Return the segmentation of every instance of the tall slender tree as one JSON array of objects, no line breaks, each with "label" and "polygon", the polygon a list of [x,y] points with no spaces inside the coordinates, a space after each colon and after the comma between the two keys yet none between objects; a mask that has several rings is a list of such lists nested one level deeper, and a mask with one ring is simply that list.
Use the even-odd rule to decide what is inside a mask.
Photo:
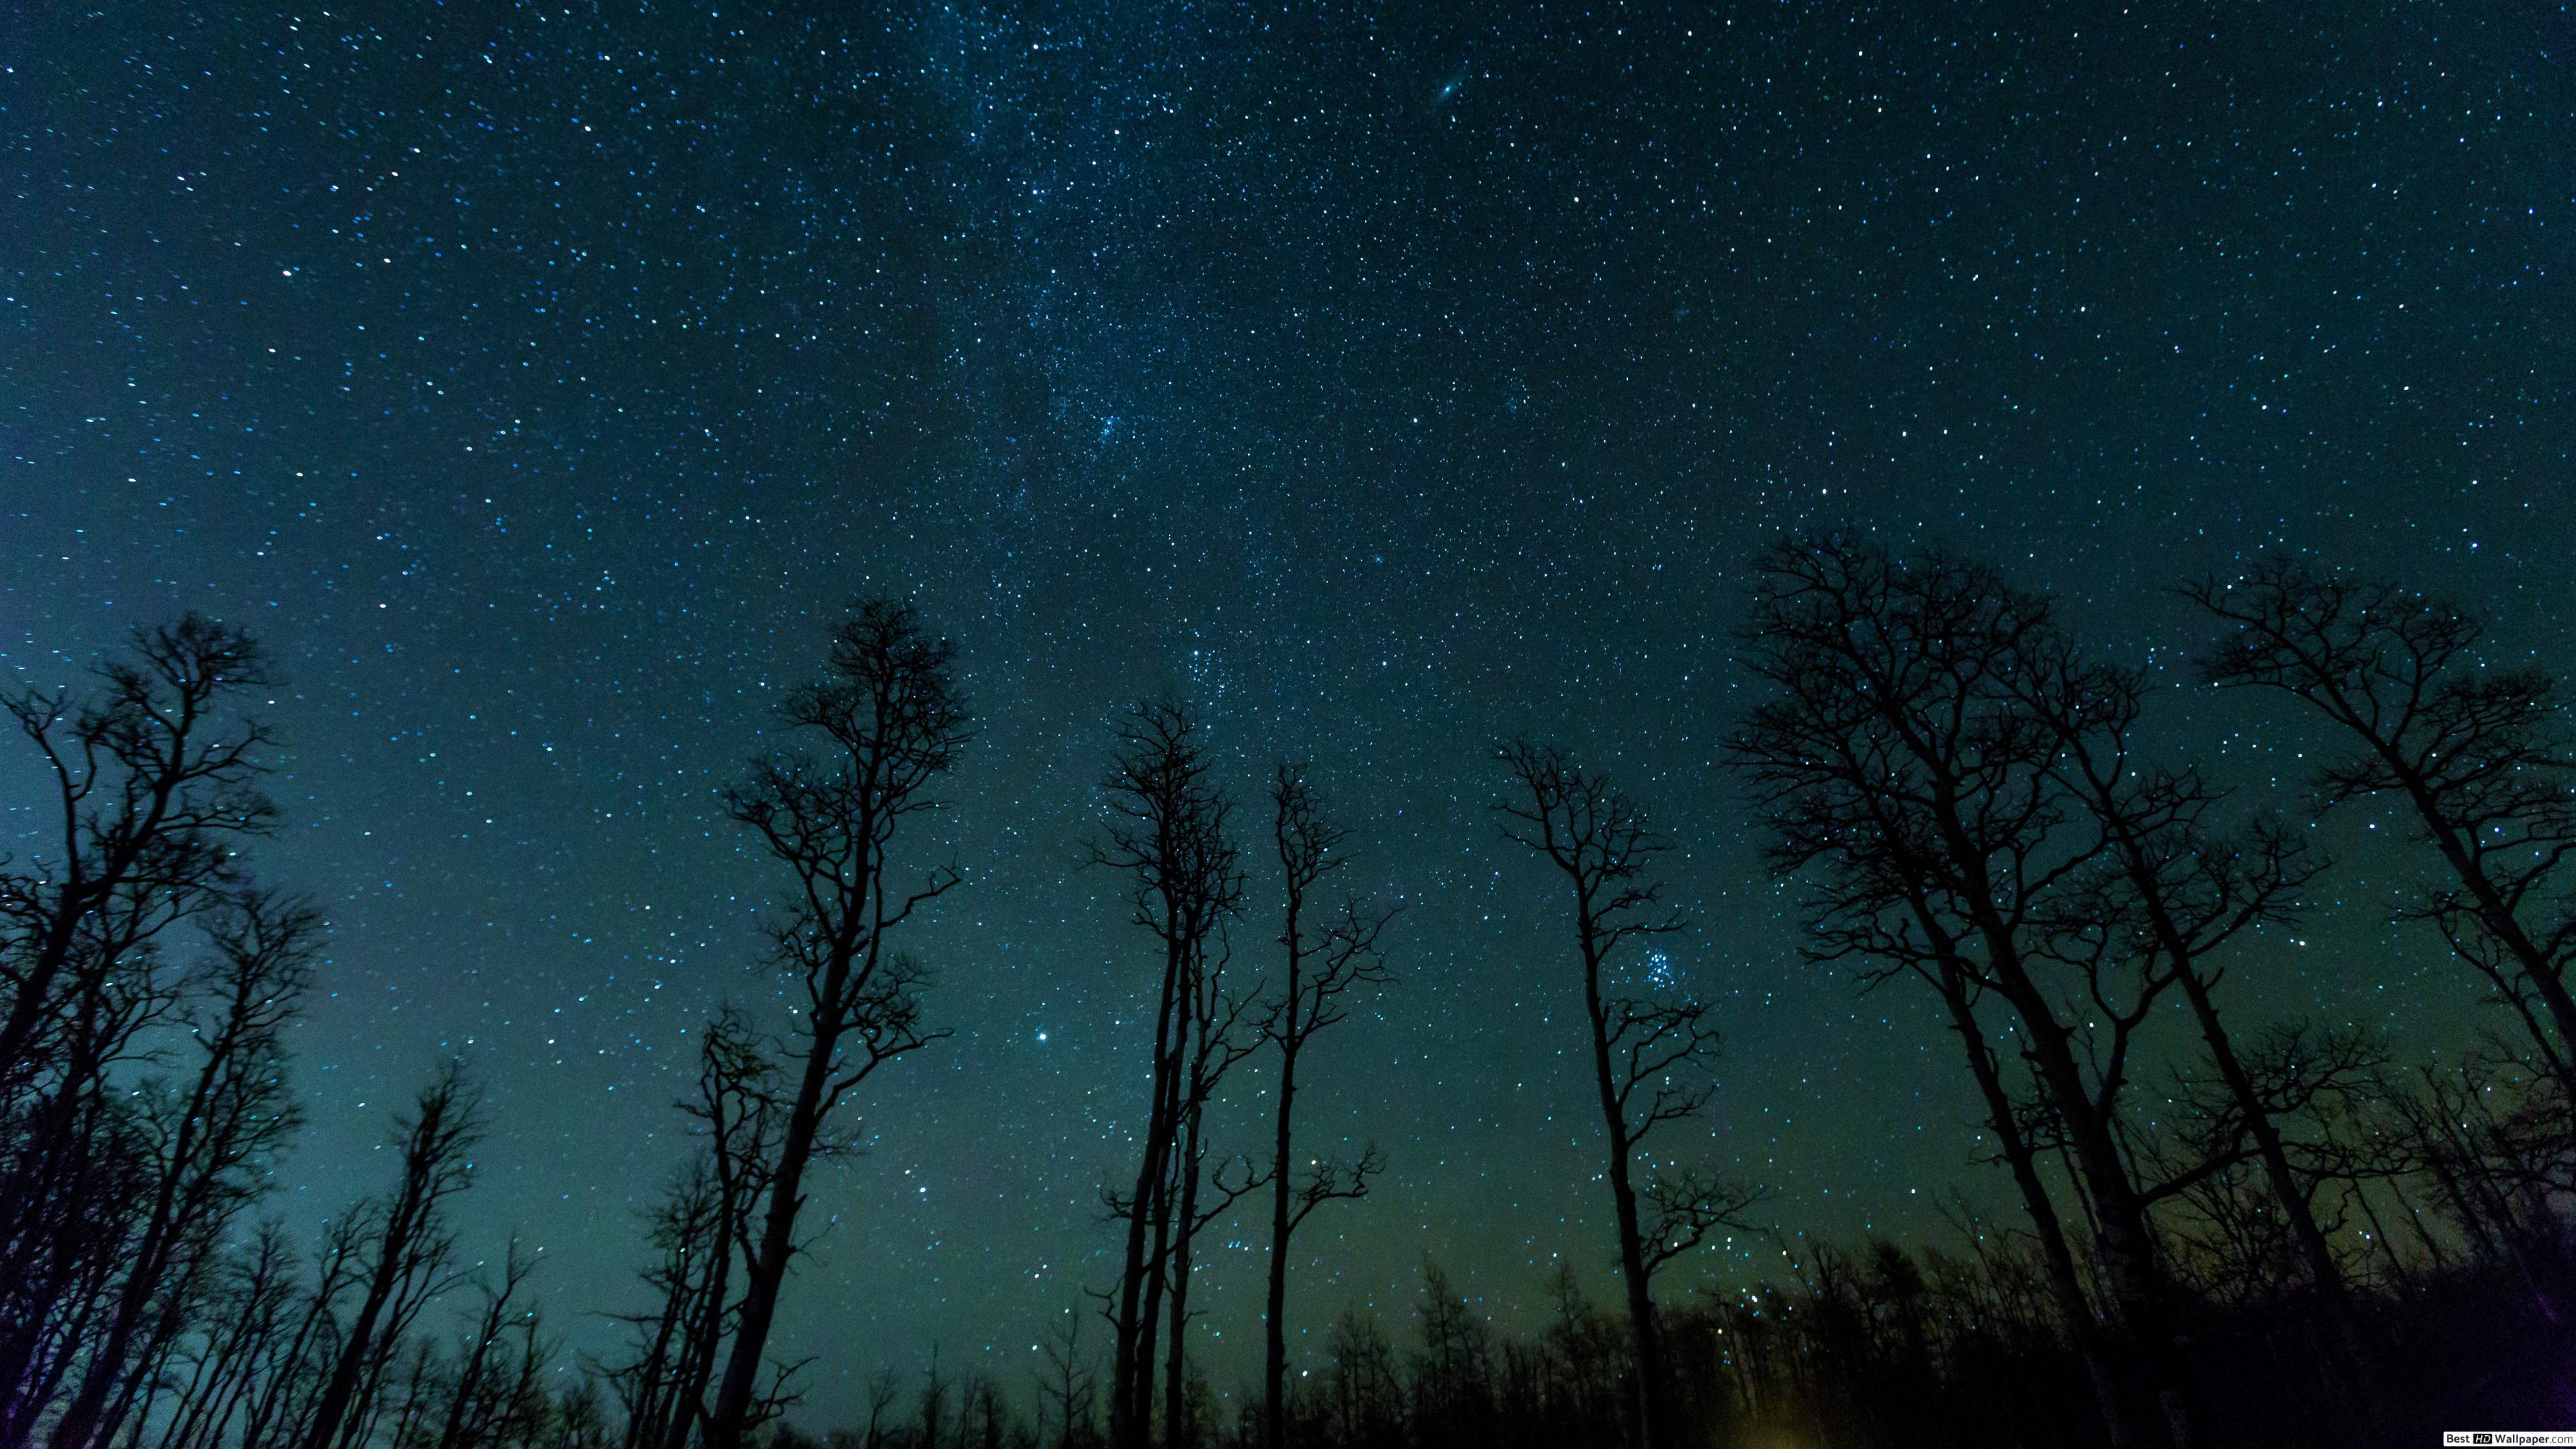
[{"label": "tall slender tree", "polygon": [[[1772,819],[1775,864],[1821,876],[1811,915],[1823,954],[1916,974],[1940,986],[1990,1102],[1993,1127],[2009,1139],[2036,1127],[2063,1143],[2080,1177],[2096,1252],[2134,1356],[2142,1357],[2168,1436],[2180,1445],[2195,1437],[2194,1377],[2158,1260],[2150,1204],[2121,1139],[2120,1109],[2136,1033],[2172,980],[2171,962],[2114,949],[2083,897],[2113,860],[2109,834],[2066,780],[2069,736],[2098,734],[2117,713],[2087,679],[2057,667],[2068,653],[2048,600],[2014,589],[1990,569],[1938,555],[1902,560],[1873,545],[1824,537],[1771,548],[1745,636],[1747,665],[1773,689],[1736,734],[1731,755],[1760,788]],[[2039,1093],[2038,1110],[2021,1129],[1973,1005],[1990,997],[2006,1008]],[[2016,1161],[2016,1173],[2037,1222],[2054,1221],[2043,1186]],[[2106,1382],[2105,1414],[2125,1437],[2139,1432]]]},{"label": "tall slender tree", "polygon": [[503,1379],[494,1354],[505,1351],[504,1336],[515,1329],[526,1340],[532,1359],[536,1340],[536,1319],[522,1292],[537,1263],[514,1236],[507,1246],[498,1278],[484,1284],[484,1302],[467,1336],[464,1354],[457,1364],[438,1432],[430,1442],[438,1449],[466,1449],[472,1445],[505,1442],[499,1428],[526,1397]]},{"label": "tall slender tree", "polygon": [[284,1331],[295,1290],[293,1249],[282,1225],[272,1220],[262,1223],[242,1250],[221,1265],[204,1311],[204,1343],[185,1377],[176,1384],[177,1407],[162,1427],[160,1449],[196,1449],[225,1440],[242,1405],[256,1390]]},{"label": "tall slender tree", "polygon": [[1181,1170],[1197,1177],[1183,1138],[1210,1084],[1193,1051],[1205,1045],[1213,961],[1225,922],[1238,911],[1244,887],[1239,851],[1228,837],[1229,803],[1212,778],[1197,719],[1175,702],[1139,705],[1119,726],[1120,751],[1104,786],[1110,820],[1089,851],[1089,862],[1127,875],[1131,920],[1151,933],[1161,952],[1146,1114],[1132,1191],[1107,1193],[1112,1214],[1124,1224],[1124,1256],[1109,1312],[1114,1331],[1110,1403],[1111,1438],[1115,1449],[1143,1449],[1152,1440],[1154,1360],[1176,1229],[1185,1234],[1194,1226],[1181,1204]]},{"label": "tall slender tree", "polygon": [[813,751],[778,751],[754,761],[747,780],[726,792],[725,806],[792,875],[782,917],[769,928],[774,960],[805,997],[788,1070],[793,1079],[758,1230],[746,1254],[743,1291],[729,1356],[704,1428],[707,1449],[738,1449],[754,1407],[763,1357],[786,1271],[798,1247],[795,1228],[814,1159],[833,1150],[829,1122],[853,1089],[884,1065],[948,1035],[923,1024],[920,996],[925,977],[913,959],[888,949],[890,935],[962,879],[955,867],[936,867],[911,888],[895,883],[891,849],[904,823],[939,806],[930,790],[951,769],[971,731],[953,676],[953,648],[929,634],[909,604],[882,598],[863,601],[832,632],[824,678],[790,692],[780,717]]},{"label": "tall slender tree", "polygon": [[1188,1349],[1195,1248],[1201,1233],[1267,1180],[1243,1157],[1228,1154],[1210,1165],[1212,1150],[1205,1117],[1218,1089],[1232,1068],[1259,1048],[1262,1040],[1249,1018],[1254,999],[1233,993],[1224,979],[1232,950],[1221,925],[1216,942],[1190,977],[1186,1013],[1190,1042],[1182,1082],[1181,1125],[1165,1197],[1169,1215],[1168,1239],[1162,1257],[1164,1348],[1164,1419],[1166,1449],[1189,1449],[1197,1430],[1189,1409]]},{"label": "tall slender tree", "polygon": [[1313,897],[1327,878],[1342,869],[1349,858],[1338,851],[1349,831],[1332,820],[1301,762],[1282,761],[1272,781],[1274,841],[1282,882],[1281,973],[1264,1034],[1280,1050],[1271,1170],[1271,1237],[1265,1317],[1265,1366],[1262,1429],[1265,1449],[1284,1449],[1286,1433],[1286,1287],[1292,1235],[1317,1208],[1328,1202],[1363,1198],[1384,1160],[1372,1143],[1356,1159],[1313,1160],[1302,1175],[1295,1170],[1294,1117],[1303,1054],[1315,1035],[1347,1019],[1346,997],[1356,989],[1380,987],[1388,981],[1378,943],[1394,911],[1364,912],[1355,901],[1344,900],[1319,922]]},{"label": "tall slender tree", "polygon": [[1745,1216],[1760,1196],[1752,1189],[1691,1169],[1649,1171],[1640,1183],[1638,1160],[1655,1129],[1699,1114],[1714,1093],[1706,1070],[1720,1043],[1706,1002],[1670,990],[1628,962],[1632,947],[1685,930],[1685,917],[1666,902],[1653,868],[1668,846],[1651,828],[1642,809],[1603,775],[1576,767],[1561,750],[1522,739],[1497,751],[1514,788],[1496,807],[1504,835],[1557,867],[1570,889],[1588,1055],[1604,1129],[1608,1180],[1637,1368],[1636,1401],[1641,1440],[1651,1449],[1672,1443],[1669,1370],[1652,1290],[1652,1274],[1723,1227],[1750,1229]]},{"label": "tall slender tree", "polygon": [[[736,1266],[774,1169],[784,1107],[777,1068],[744,1015],[728,1006],[702,1032],[697,1095],[681,1107],[698,1125],[702,1146],[648,1213],[648,1237],[657,1257],[642,1275],[659,1300],[653,1309],[629,1320],[639,1335],[635,1352],[607,1371],[625,1410],[625,1449],[684,1449],[702,1430],[708,1415],[707,1391],[722,1360],[722,1349],[739,1309]],[[752,1421],[766,1419],[768,1405],[755,1404]]]},{"label": "tall slender tree", "polygon": [[109,662],[97,670],[100,697],[76,706],[66,692],[0,691],[0,703],[42,759],[54,811],[52,849],[23,868],[0,873],[0,914],[10,945],[0,983],[8,1004],[0,1019],[0,1091],[17,1090],[44,1061],[38,1039],[66,998],[66,975],[83,956],[91,974],[114,969],[118,958],[217,900],[234,877],[237,843],[271,828],[275,810],[258,788],[275,735],[267,725],[232,708],[247,693],[275,682],[260,646],[240,631],[192,612],[174,625],[137,631],[129,659]]},{"label": "tall slender tree", "polygon": [[[28,854],[0,862],[0,1449],[27,1443],[82,1356],[102,1298],[126,1299],[128,1287],[157,1302],[168,1255],[185,1241],[172,1222],[146,1223],[167,1158],[156,1159],[152,1113],[133,1093],[162,1025],[207,983],[175,980],[171,931],[237,898],[245,887],[241,846],[270,829],[275,813],[259,788],[275,738],[244,706],[249,695],[274,681],[259,645],[239,631],[192,613],[172,625],[137,630],[125,656],[99,665],[86,695],[13,686],[0,690],[0,703],[37,761],[36,832]],[[133,1237],[153,1234],[149,1282],[134,1284]],[[120,1358],[133,1348],[142,1304],[125,1303]],[[114,1396],[115,1373],[97,1391]]]},{"label": "tall slender tree", "polygon": [[370,1233],[357,1283],[361,1295],[339,1337],[302,1438],[303,1449],[336,1449],[360,1437],[382,1377],[394,1359],[407,1321],[444,1288],[455,1244],[444,1217],[448,1201],[468,1186],[473,1168],[467,1154],[480,1135],[479,1108],[459,1065],[450,1062],[421,1093],[401,1128],[399,1177],[392,1192],[368,1211]]},{"label": "tall slender tree", "polygon": [[200,1058],[183,1091],[155,1093],[149,1197],[124,1253],[120,1281],[77,1385],[53,1426],[51,1442],[60,1449],[81,1449],[113,1439],[154,1364],[199,1301],[190,1289],[235,1216],[264,1190],[266,1160],[300,1121],[279,1067],[280,1034],[294,1017],[319,944],[320,918],[309,906],[265,891],[246,889],[212,916],[209,934],[217,953],[198,986],[209,1006],[188,1029]]},{"label": "tall slender tree", "polygon": [[2062,746],[2055,772],[2100,829],[2106,849],[2088,890],[2077,891],[2074,911],[2094,917],[2098,945],[2151,960],[2147,970],[2169,976],[2185,1000],[2232,1110],[2230,1127],[2249,1139],[2314,1289],[2341,1321],[2346,1310],[2343,1277],[2303,1183],[2291,1163],[2276,1113],[2238,1050],[2215,999],[2230,943],[2251,930],[2294,920],[2297,892],[2324,869],[2324,862],[2291,832],[2266,822],[2234,837],[2211,828],[2209,816],[2224,796],[2191,767],[2172,768],[2142,758],[2134,740],[2147,689],[2135,672],[2083,661],[2062,641],[2058,653],[2041,657],[2017,679],[2032,712],[2056,732]]}]

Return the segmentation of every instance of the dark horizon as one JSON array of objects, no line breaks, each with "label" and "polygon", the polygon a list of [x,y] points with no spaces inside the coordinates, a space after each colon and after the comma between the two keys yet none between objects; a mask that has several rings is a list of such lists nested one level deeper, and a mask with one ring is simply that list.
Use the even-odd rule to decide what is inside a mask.
[{"label": "dark horizon", "polygon": [[[65,687],[141,627],[200,609],[261,639],[287,683],[256,710],[284,734],[258,876],[316,899],[329,944],[287,1055],[308,1119],[270,1201],[305,1236],[383,1179],[387,1122],[445,1056],[461,1056],[493,1105],[459,1226],[471,1261],[520,1232],[547,1260],[534,1285],[574,1348],[603,1354],[638,1297],[638,1213],[681,1159],[699,1032],[724,1000],[789,1025],[755,931],[779,880],[718,804],[852,599],[899,596],[949,641],[976,732],[898,870],[956,860],[965,881],[906,933],[947,1039],[867,1083],[868,1153],[825,1171],[807,1212],[837,1223],[788,1281],[776,1346],[816,1354],[801,1423],[848,1423],[879,1365],[979,1367],[1019,1385],[1048,1323],[1116,1270],[1098,1188],[1132,1164],[1153,960],[1102,871],[1083,869],[1122,708],[1166,696],[1199,710],[1254,844],[1272,761],[1299,755],[1353,831],[1345,883],[1401,910],[1384,943],[1392,984],[1319,1046],[1299,1131],[1324,1151],[1385,1150],[1379,1184],[1303,1229],[1290,1353],[1308,1367],[1345,1303],[1406,1322],[1427,1256],[1502,1326],[1534,1324],[1560,1262],[1606,1304],[1619,1295],[1560,900],[1489,813],[1510,783],[1491,750],[1526,733],[1613,777],[1675,845],[1663,875],[1698,927],[1658,949],[1726,1036],[1713,1103],[1678,1146],[1776,1194],[1761,1210],[1789,1242],[1951,1244],[1950,1197],[2017,1213],[1937,1002],[1800,961],[1801,892],[1762,864],[1766,824],[1722,756],[1759,692],[1738,661],[1761,546],[1826,530],[1988,561],[2153,684],[2143,734],[2260,804],[2304,819],[2322,730],[2284,708],[2190,683],[2218,631],[2167,586],[2283,554],[2457,598],[2494,621],[2488,663],[2564,671],[2576,390],[2566,6],[2313,19],[2249,6],[2119,18],[2052,6],[1445,12],[902,9],[881,17],[520,12],[30,14],[0,68],[10,171],[0,228],[0,683]],[[2376,1034],[2402,1062],[2454,1061],[2502,1021],[2430,925],[2389,920],[2431,867],[2359,808],[2318,828],[2337,860],[2294,944],[2245,945],[2228,997],[2254,1023],[2298,1014]],[[1223,1394],[1258,1393],[1266,1217],[1249,1210],[1208,1247],[1197,1355]],[[1781,1244],[1749,1237],[1656,1280],[1668,1301],[1719,1300],[1784,1270]],[[0,747],[0,850],[24,859],[43,823],[26,750]],[[1257,1146],[1271,1064],[1257,1055],[1227,1085],[1218,1137]],[[1274,929],[1260,867],[1236,948],[1257,961]]]}]

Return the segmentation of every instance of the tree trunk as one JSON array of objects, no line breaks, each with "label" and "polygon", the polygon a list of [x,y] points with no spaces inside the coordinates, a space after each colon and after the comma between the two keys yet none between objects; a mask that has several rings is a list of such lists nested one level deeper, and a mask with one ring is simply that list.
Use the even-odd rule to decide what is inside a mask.
[{"label": "tree trunk", "polygon": [[1620,1101],[1610,1056],[1610,1031],[1601,992],[1602,954],[1596,935],[1594,904],[1588,891],[1578,890],[1578,942],[1585,968],[1584,991],[1596,1080],[1608,1148],[1607,1170],[1613,1194],[1619,1254],[1631,1324],[1638,1381],[1636,1397],[1641,1443],[1645,1449],[1667,1449],[1664,1368],[1660,1332],[1652,1296],[1636,1196],[1631,1179],[1631,1135]]},{"label": "tree trunk", "polygon": [[2173,1449],[2191,1449],[2197,1441],[2191,1366],[2184,1346],[2169,1323],[2162,1280],[2145,1209],[2108,1123],[2095,1109],[2063,1030],[2034,991],[2020,1005],[2031,1057],[2052,1099],[2082,1171],[2094,1213],[2102,1265],[2132,1339],[2146,1355]]},{"label": "tree trunk", "polygon": [[829,1085],[842,1024],[838,1010],[851,971],[850,951],[838,950],[827,970],[820,1001],[833,1004],[828,1012],[819,1007],[812,1018],[813,1034],[773,1176],[758,1250],[746,1264],[745,1290],[732,1348],[706,1427],[706,1449],[738,1449],[745,1431],[784,1275],[794,1248],[795,1221],[802,1204],[801,1182],[818,1138],[825,1091]]},{"label": "tree trunk", "polygon": [[1185,1140],[1175,1164],[1181,1182],[1174,1217],[1178,1227],[1172,1247],[1170,1274],[1170,1306],[1164,1401],[1165,1441],[1169,1449],[1187,1449],[1192,1438],[1186,1391],[1186,1334],[1196,1206],[1202,1153],[1201,1134],[1203,1106],[1193,1103],[1188,1112]]},{"label": "tree trunk", "polygon": [[390,1225],[379,1260],[365,1295],[318,1400],[304,1440],[305,1449],[332,1449],[369,1365],[378,1321],[399,1277],[402,1257],[410,1251],[407,1237],[399,1241]]},{"label": "tree trunk", "polygon": [[2099,1330],[2054,1203],[2037,1168],[2035,1150],[2020,1130],[2012,1101],[1960,983],[1950,983],[1941,992],[1967,1051],[1971,1068],[2042,1248],[2043,1258],[2060,1313],[2084,1363],[2113,1449],[2129,1449],[2146,1441],[2121,1383],[2106,1360]]},{"label": "tree trunk", "polygon": [[1154,1205],[1166,1181],[1174,1120],[1167,1104],[1178,1084],[1179,1044],[1172,1041],[1184,955],[1178,946],[1167,946],[1165,972],[1158,1011],[1155,1053],[1146,1137],[1127,1225],[1126,1257],[1121,1278],[1111,1389],[1111,1436],[1114,1449],[1145,1449],[1150,1441],[1150,1392],[1154,1305],[1148,1300],[1148,1279],[1160,1270],[1161,1243],[1148,1250],[1149,1223],[1160,1224]]},{"label": "tree trunk", "polygon": [[1934,821],[1953,865],[1976,937],[1984,944],[1986,965],[2023,1024],[2027,1053],[2080,1164],[2102,1265],[2130,1337],[2143,1352],[2174,1449],[2193,1449],[2195,1438],[2189,1364],[2166,1325],[2161,1282],[2144,1207],[2112,1131],[2086,1087],[2065,1026],[2057,1020],[2052,1002],[2031,978],[2012,927],[1999,915],[1997,887],[1988,874],[1987,859],[1963,826],[1954,782],[1937,783]]},{"label": "tree trunk", "polygon": [[2238,1102],[2276,1196],[2280,1200],[2316,1290],[2338,1315],[2349,1299],[2341,1272],[2289,1161],[2279,1128],[2261,1102],[2218,1016],[2206,983],[2187,962],[2177,974],[2221,1077]]},{"label": "tree trunk", "polygon": [[[135,1334],[166,1273],[179,1223],[181,1183],[197,1156],[198,1134],[234,1038],[227,1034],[217,1039],[191,1091],[164,1171],[160,1174],[143,1234],[131,1255],[103,1340],[93,1353],[75,1395],[57,1422],[51,1441],[57,1449],[85,1449],[99,1432],[109,1396],[124,1380]],[[202,1206],[201,1193],[191,1192],[188,1215]]]},{"label": "tree trunk", "polygon": [[[2576,1002],[2547,952],[2524,930],[2513,909],[2472,857],[2456,829],[2443,817],[2420,771],[2391,749],[2381,747],[2382,758],[2401,781],[2439,851],[2472,896],[2480,922],[2519,963],[2547,1008],[2560,1039],[2553,1061],[2576,1063]],[[2562,1072],[2562,1084],[2569,1091],[2571,1110],[2576,1110],[2576,1067]]]},{"label": "tree trunk", "polygon": [[[1284,1305],[1290,1232],[1290,1185],[1293,1111],[1299,1038],[1292,1032],[1282,1039],[1283,1052],[1275,1132],[1272,1195],[1272,1233],[1265,1315],[1265,1388],[1263,1408],[1263,1449],[1285,1449],[1285,1358]],[[1300,987],[1297,966],[1292,956],[1287,983],[1289,1009],[1294,1012]]]}]

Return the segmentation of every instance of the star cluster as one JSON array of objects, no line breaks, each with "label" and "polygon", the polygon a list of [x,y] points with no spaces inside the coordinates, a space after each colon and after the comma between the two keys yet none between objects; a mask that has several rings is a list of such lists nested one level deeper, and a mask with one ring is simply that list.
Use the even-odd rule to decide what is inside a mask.
[{"label": "star cluster", "polygon": [[[1082,854],[1121,703],[1168,692],[1204,706],[1248,803],[1273,755],[1304,754],[1357,829],[1358,875],[1401,904],[1392,989],[1320,1053],[1308,1120],[1319,1144],[1384,1144],[1389,1178],[1310,1237],[1300,1301],[1405,1303],[1426,1251],[1499,1312],[1606,1256],[1557,905],[1488,819],[1498,735],[1560,738],[1653,806],[1699,928],[1654,969],[1722,1000],[1730,1056],[1705,1151],[1777,1186],[1792,1230],[1937,1232],[1934,1200],[1965,1181],[1969,1111],[1934,1018],[1799,963],[1790,887],[1763,877],[1743,797],[1718,769],[1746,556],[1780,530],[1837,523],[1978,552],[2063,595],[2095,638],[2162,665],[2193,637],[2157,584],[2281,547],[2457,590],[2497,610],[2518,650],[2566,628],[2576,387],[2566,6],[2299,14],[2278,7],[1918,6],[385,6],[40,13],[0,55],[0,665],[61,680],[139,621],[201,607],[256,631],[284,665],[285,829],[260,868],[326,906],[334,944],[294,1065],[314,1121],[284,1173],[306,1221],[373,1187],[384,1119],[442,1054],[463,1054],[493,1104],[474,1232],[544,1243],[552,1297],[579,1313],[622,1308],[639,1206],[679,1155],[693,1032],[721,999],[784,1016],[754,931],[777,883],[714,804],[852,594],[905,592],[959,645],[981,732],[915,865],[956,859],[968,880],[915,935],[954,1039],[882,1078],[860,1154],[816,1194],[831,1227],[793,1287],[782,1337],[818,1352],[816,1404],[829,1411],[880,1362],[977,1353],[1016,1373],[1040,1323],[1107,1277],[1098,1199],[1140,1105],[1145,945]],[[2298,1008],[2436,1034],[2471,1019],[2468,988],[2380,907],[2401,867],[2363,852],[2307,951],[2259,988]],[[2302,780],[2295,736],[2177,691],[2174,737],[2255,780]],[[1246,1230],[1210,1270],[1214,1362],[1257,1335],[1259,1235]],[[33,828],[9,757],[0,836]],[[1238,945],[1255,960],[1272,930],[1257,885]]]}]

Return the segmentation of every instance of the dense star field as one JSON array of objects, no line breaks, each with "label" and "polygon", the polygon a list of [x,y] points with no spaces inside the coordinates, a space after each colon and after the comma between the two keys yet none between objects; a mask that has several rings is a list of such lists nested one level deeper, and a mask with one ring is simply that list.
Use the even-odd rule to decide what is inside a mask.
[{"label": "dense star field", "polygon": [[[1607,1295],[1611,1256],[1561,896],[1488,812],[1508,784],[1491,747],[1524,730],[1614,774],[1677,845],[1666,876],[1697,922],[1658,969],[1715,1003],[1727,1043],[1714,1110],[1673,1147],[1768,1186],[1781,1234],[1938,1240],[1951,1194],[2003,1201],[1938,1010],[1799,960],[1795,887],[1770,878],[1721,743],[1751,696],[1734,663],[1753,550],[1786,531],[1830,526],[1989,558],[2158,681],[2153,720],[2196,761],[2304,810],[2307,739],[2285,712],[2181,687],[2208,629],[2160,586],[2279,549],[2455,592],[2498,618],[2501,657],[2565,665],[2576,411],[2576,20],[2559,4],[2337,12],[2262,6],[1243,7],[482,7],[22,9],[0,32],[0,674],[65,684],[137,625],[200,608],[255,633],[278,660],[282,828],[258,869],[320,902],[331,940],[291,1061],[311,1124],[277,1170],[299,1229],[381,1184],[387,1119],[449,1054],[485,1086],[491,1126],[460,1221],[478,1258],[517,1229],[545,1255],[539,1288],[577,1347],[602,1348],[636,1299],[636,1214],[684,1152],[699,1029],[725,999],[783,1032],[791,1004],[755,932],[781,880],[717,806],[853,595],[891,591],[953,641],[977,733],[898,872],[955,861],[965,882],[908,932],[949,1039],[868,1082],[864,1152],[813,1185],[828,1231],[789,1284],[776,1347],[806,1355],[813,1422],[842,1422],[880,1364],[1031,1369],[1040,1332],[1116,1272],[1098,1188],[1132,1166],[1156,956],[1107,873],[1083,867],[1122,706],[1168,694],[1202,710],[1256,844],[1271,760],[1301,754],[1355,829],[1350,882],[1392,906],[1388,986],[1314,1051],[1300,1126],[1320,1151],[1385,1150],[1385,1178],[1300,1237],[1294,1364],[1345,1302],[1408,1312],[1426,1253],[1497,1319],[1533,1313],[1561,1260]],[[2229,986],[2245,1000],[2383,1031],[2405,1061],[2461,1047],[2489,1017],[2434,933],[2387,920],[2418,870],[2353,816],[2315,911]],[[1224,1388],[1258,1368],[1265,1221],[1249,1211],[1208,1250],[1202,1352]],[[1745,1237],[1662,1280],[1672,1302],[1775,1270],[1782,1243]],[[42,823],[30,754],[0,748],[0,848],[23,854]],[[1267,1059],[1231,1082],[1217,1131],[1258,1149]],[[1258,875],[1237,947],[1256,961],[1277,927]]]}]

